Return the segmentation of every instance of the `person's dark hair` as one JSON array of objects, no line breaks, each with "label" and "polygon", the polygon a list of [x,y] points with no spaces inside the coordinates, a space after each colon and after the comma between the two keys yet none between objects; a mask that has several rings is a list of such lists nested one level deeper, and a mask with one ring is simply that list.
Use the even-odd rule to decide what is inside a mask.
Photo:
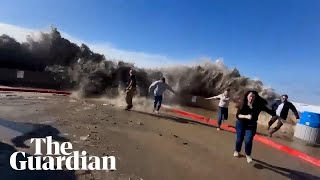
[{"label": "person's dark hair", "polygon": [[165,82],[165,78],[164,77],[160,79],[163,80],[161,81]]},{"label": "person's dark hair", "polygon": [[288,95],[286,94],[284,94],[280,97],[284,97],[288,98]]},{"label": "person's dark hair", "polygon": [[260,96],[258,92],[254,90],[250,90],[246,92],[243,97],[242,102],[241,100],[237,107],[240,108],[242,108],[243,105],[248,104],[248,101],[247,96],[251,93],[253,93],[255,95],[255,99],[253,104],[254,108],[256,106],[263,106],[268,104],[268,102]]}]

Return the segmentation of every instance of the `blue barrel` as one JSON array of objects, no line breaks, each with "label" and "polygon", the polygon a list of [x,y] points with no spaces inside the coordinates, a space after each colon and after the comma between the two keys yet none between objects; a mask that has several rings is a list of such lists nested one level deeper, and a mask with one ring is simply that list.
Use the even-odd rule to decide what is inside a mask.
[{"label": "blue barrel", "polygon": [[310,143],[314,143],[316,144],[320,143],[320,114],[312,112],[305,111],[301,113],[300,120],[296,125],[295,130],[294,136],[302,140],[306,141]]},{"label": "blue barrel", "polygon": [[305,125],[309,127],[318,128],[320,128],[320,114],[311,112],[309,112],[306,111],[301,114],[300,121],[297,123]]}]

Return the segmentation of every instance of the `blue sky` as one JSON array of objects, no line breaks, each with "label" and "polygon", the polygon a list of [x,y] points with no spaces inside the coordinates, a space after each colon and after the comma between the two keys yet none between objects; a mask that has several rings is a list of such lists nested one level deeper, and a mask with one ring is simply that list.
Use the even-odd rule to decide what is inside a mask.
[{"label": "blue sky", "polygon": [[[112,44],[113,48],[125,50],[133,53],[137,52],[156,55],[180,63],[188,63],[200,57],[208,57],[215,59],[222,57],[226,65],[231,68],[235,67],[239,69],[241,73],[252,78],[257,77],[263,81],[265,85],[270,85],[280,93],[288,93],[291,100],[301,102],[316,104],[320,105],[320,85],[319,80],[320,60],[320,0],[263,0],[259,1],[253,0],[248,1],[230,0],[219,1],[209,0],[190,1],[176,0],[128,0],[90,1],[70,0],[66,1],[58,0],[53,1],[33,0],[24,1],[13,0],[9,1],[1,1],[0,22],[32,29],[40,29],[54,24],[58,29],[84,41],[99,44]],[[151,64],[156,63],[149,60]]]}]

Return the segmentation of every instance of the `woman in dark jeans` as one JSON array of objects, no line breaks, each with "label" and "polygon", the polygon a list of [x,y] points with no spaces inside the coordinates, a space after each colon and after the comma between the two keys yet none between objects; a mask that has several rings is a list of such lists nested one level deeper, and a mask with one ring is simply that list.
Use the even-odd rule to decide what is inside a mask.
[{"label": "woman in dark jeans", "polygon": [[241,150],[242,144],[244,140],[245,142],[245,151],[248,164],[252,162],[251,153],[252,151],[253,139],[256,133],[258,117],[261,111],[264,111],[271,115],[275,115],[274,112],[267,107],[267,101],[261,97],[259,96],[258,92],[254,91],[248,91],[244,96],[242,101],[238,104],[238,109],[236,115],[237,119],[236,124],[236,140],[234,156],[238,157]]}]

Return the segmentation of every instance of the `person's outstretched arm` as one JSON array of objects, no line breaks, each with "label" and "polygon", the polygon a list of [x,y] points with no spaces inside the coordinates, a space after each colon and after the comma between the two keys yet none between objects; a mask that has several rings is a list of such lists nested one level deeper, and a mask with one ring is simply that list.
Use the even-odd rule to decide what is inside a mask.
[{"label": "person's outstretched arm", "polygon": [[276,116],[276,113],[270,109],[265,105],[264,104],[262,110],[266,112],[267,113],[272,116]]},{"label": "person's outstretched arm", "polygon": [[221,98],[221,94],[219,95],[207,98],[204,98],[209,100],[214,99],[220,99]]},{"label": "person's outstretched arm", "polygon": [[176,93],[175,92],[171,86],[167,84],[167,89],[171,91],[172,93]]},{"label": "person's outstretched arm", "polygon": [[295,106],[290,102],[290,108],[293,112],[296,118],[296,119],[300,119],[299,114]]}]

